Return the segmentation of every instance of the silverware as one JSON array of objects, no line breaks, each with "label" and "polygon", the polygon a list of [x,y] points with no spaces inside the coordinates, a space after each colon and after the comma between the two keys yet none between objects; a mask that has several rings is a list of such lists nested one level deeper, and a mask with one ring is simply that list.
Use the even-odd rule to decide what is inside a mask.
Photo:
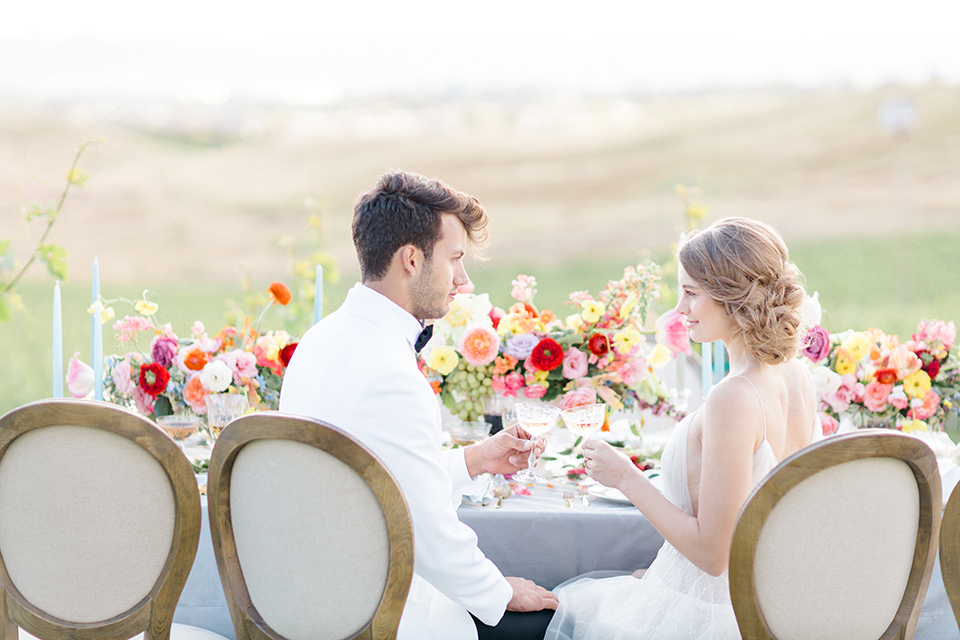
[{"label": "silverware", "polygon": [[573,491],[565,490],[563,496],[563,498],[566,503],[567,508],[572,508],[575,495]]},{"label": "silverware", "polygon": [[505,482],[501,482],[495,486],[493,493],[494,497],[497,498],[496,508],[501,508],[503,503],[503,499],[512,496],[512,489],[509,483]]},{"label": "silverware", "polygon": [[581,498],[581,503],[583,507],[589,507],[589,497],[588,499],[589,488],[585,485],[581,485],[578,487],[578,491]]}]

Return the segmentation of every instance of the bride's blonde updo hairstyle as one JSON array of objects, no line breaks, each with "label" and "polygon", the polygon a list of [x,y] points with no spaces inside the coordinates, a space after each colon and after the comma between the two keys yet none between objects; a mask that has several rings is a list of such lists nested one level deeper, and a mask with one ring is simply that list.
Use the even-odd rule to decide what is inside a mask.
[{"label": "bride's blonde updo hairstyle", "polygon": [[797,267],[788,260],[788,251],[779,233],[767,224],[744,218],[727,218],[716,221],[705,229],[688,233],[679,250],[679,260],[686,273],[713,299],[724,306],[728,316],[734,320],[750,354],[761,362],[773,363],[784,362],[796,356],[800,343],[801,310],[806,298]]}]

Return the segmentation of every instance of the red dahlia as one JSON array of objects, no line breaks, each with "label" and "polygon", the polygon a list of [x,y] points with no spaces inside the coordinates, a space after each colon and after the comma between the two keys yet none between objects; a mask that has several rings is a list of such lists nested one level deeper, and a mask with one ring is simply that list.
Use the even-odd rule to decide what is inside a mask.
[{"label": "red dahlia", "polygon": [[563,350],[559,343],[553,339],[548,337],[542,339],[533,349],[530,356],[530,361],[533,367],[542,371],[550,371],[562,365],[563,361]]},{"label": "red dahlia", "polygon": [[140,369],[138,382],[141,389],[147,394],[153,397],[157,396],[164,392],[170,380],[170,375],[168,371],[158,363],[141,364]]},{"label": "red dahlia", "polygon": [[935,358],[921,368],[927,373],[931,380],[935,378],[940,373],[941,364],[938,359]]},{"label": "red dahlia", "polygon": [[610,344],[609,339],[606,335],[598,333],[594,333],[590,338],[588,342],[588,348],[592,354],[600,358],[606,355],[610,349]]}]

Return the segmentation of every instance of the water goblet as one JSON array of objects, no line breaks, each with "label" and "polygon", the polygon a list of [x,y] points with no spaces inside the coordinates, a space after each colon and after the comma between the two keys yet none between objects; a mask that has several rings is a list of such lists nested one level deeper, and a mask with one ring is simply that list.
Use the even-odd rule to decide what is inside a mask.
[{"label": "water goblet", "polygon": [[216,439],[224,427],[235,419],[243,415],[247,409],[247,398],[242,394],[218,393],[208,395],[205,400],[207,409],[207,423],[212,437]]},{"label": "water goblet", "polygon": [[522,470],[515,475],[515,480],[521,483],[528,483],[542,481],[534,470],[536,459],[536,441],[539,436],[544,435],[554,427],[560,414],[560,409],[552,405],[541,403],[517,403],[515,409],[517,422],[529,434],[534,445],[530,450],[527,468]]}]

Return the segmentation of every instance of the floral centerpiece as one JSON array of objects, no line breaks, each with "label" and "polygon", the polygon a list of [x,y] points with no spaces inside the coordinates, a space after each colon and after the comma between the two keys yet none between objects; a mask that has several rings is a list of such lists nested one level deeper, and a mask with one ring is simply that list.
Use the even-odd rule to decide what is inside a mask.
[{"label": "floral centerpiece", "polygon": [[[157,318],[158,305],[148,300],[146,291],[143,298],[132,302],[138,315],[127,315],[113,323],[118,343],[132,347],[127,353],[106,356],[103,371],[105,400],[133,408],[148,418],[185,412],[201,416],[206,413],[206,398],[213,393],[238,393],[246,396],[250,407],[258,409],[277,409],[283,372],[297,344],[285,330],[260,333],[258,328],[263,312],[256,324],[247,316],[239,326],[226,326],[211,335],[200,321],[195,322],[187,336],[176,335],[170,324],[161,324]],[[89,391],[85,383],[93,378],[89,368],[73,356],[68,374],[68,387],[74,395],[85,396]],[[279,281],[269,286],[270,301],[264,311],[274,304],[287,304],[290,300],[289,289]],[[105,318],[111,319],[116,316],[111,307],[103,307]]]},{"label": "floral centerpiece", "polygon": [[818,324],[807,331],[801,356],[809,363],[818,394],[821,423],[825,434],[829,435],[845,428],[868,427],[895,428],[905,432],[941,430],[948,415],[960,412],[960,364],[956,349],[956,327],[953,321],[922,320],[909,340],[903,341],[878,329],[831,334]]},{"label": "floral centerpiece", "polygon": [[675,348],[683,349],[675,331],[657,331],[658,340],[649,341],[646,336],[655,332],[645,326],[651,303],[658,295],[659,267],[651,262],[625,269],[622,279],[610,282],[596,297],[585,291],[571,293],[568,302],[574,312],[562,320],[551,310],[539,310],[534,303],[536,279],[522,274],[512,282],[514,304],[505,311],[491,304],[488,294],[460,293],[455,299],[448,314],[434,324],[434,336],[421,353],[421,367],[450,412],[466,421],[481,417],[486,402],[492,397],[540,399],[557,402],[562,408],[602,402],[614,410],[647,409],[679,419],[683,414],[669,402],[668,389],[656,371],[670,360]]}]

